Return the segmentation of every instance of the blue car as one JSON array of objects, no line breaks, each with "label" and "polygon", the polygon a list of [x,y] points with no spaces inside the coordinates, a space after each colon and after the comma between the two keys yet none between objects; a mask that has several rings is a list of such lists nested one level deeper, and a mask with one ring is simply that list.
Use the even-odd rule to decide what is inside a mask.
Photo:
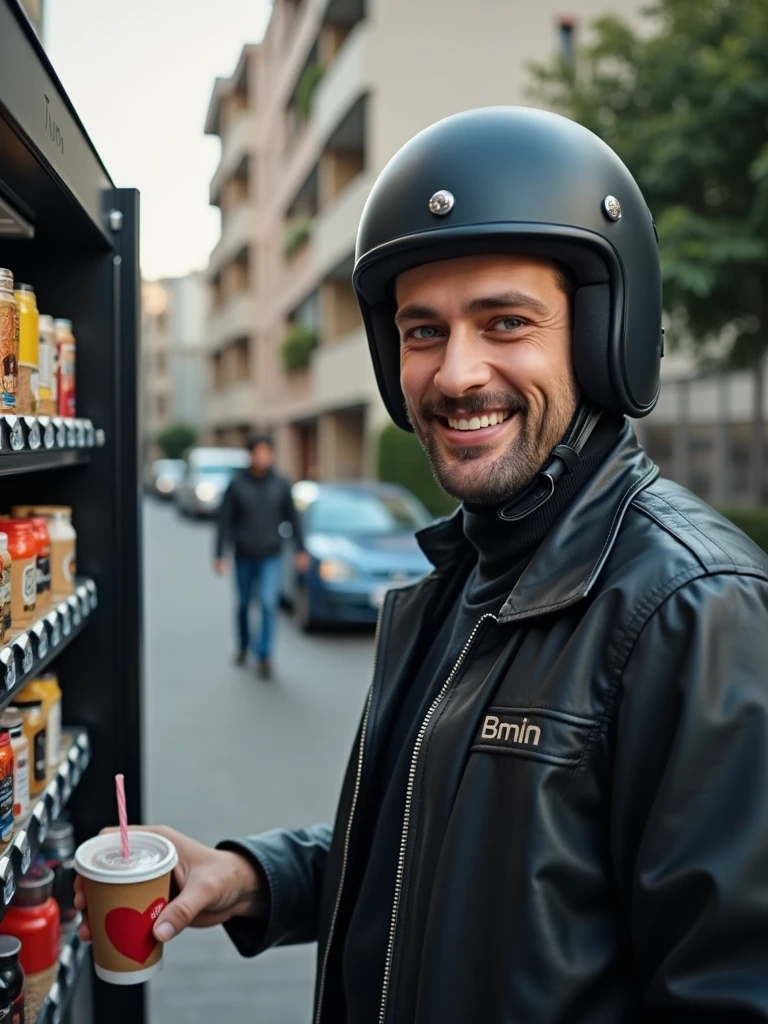
[{"label": "blue car", "polygon": [[306,547],[311,557],[311,567],[306,573],[298,574],[294,565],[295,545],[287,543],[283,580],[283,599],[292,609],[297,624],[305,633],[320,625],[334,623],[364,624],[376,622],[385,593],[391,587],[417,582],[431,571],[430,564],[417,545],[414,534],[433,520],[422,504],[407,490],[397,485],[382,483],[316,483],[304,481],[293,486],[293,498],[302,518]]}]

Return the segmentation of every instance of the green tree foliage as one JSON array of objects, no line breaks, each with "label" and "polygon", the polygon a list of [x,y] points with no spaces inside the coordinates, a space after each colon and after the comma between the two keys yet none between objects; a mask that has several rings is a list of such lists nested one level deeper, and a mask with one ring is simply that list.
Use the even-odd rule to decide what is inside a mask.
[{"label": "green tree foliage", "polygon": [[324,74],[325,68],[322,63],[317,62],[307,65],[304,69],[299,79],[296,89],[294,102],[297,113],[302,121],[306,121],[310,115],[313,96]]},{"label": "green tree foliage", "polygon": [[597,19],[584,46],[577,48],[574,59],[555,58],[549,65],[534,65],[532,96],[592,129],[618,152],[637,179],[655,219],[659,235],[666,309],[670,316],[671,341],[691,341],[701,365],[753,369],[755,376],[753,470],[762,465],[763,430],[762,423],[763,358],[768,348],[768,2],[764,0],[659,0],[644,11],[645,23],[639,30],[617,16]]},{"label": "green tree foliage", "polygon": [[418,497],[431,513],[437,516],[448,515],[455,510],[457,503],[441,489],[435,480],[425,454],[415,436],[402,430],[392,423],[383,428],[379,436],[377,456],[377,475],[380,480],[401,484]]},{"label": "green tree foliage", "polygon": [[283,252],[287,259],[294,255],[309,239],[311,235],[311,218],[305,216],[301,216],[293,219],[287,224],[283,240]]},{"label": "green tree foliage", "polygon": [[172,424],[157,436],[157,444],[165,457],[171,459],[178,459],[182,458],[186,450],[194,445],[197,439],[197,430],[189,424],[180,422]]},{"label": "green tree foliage", "polygon": [[312,353],[318,344],[317,332],[311,328],[301,324],[295,324],[288,329],[281,344],[281,354],[284,366],[288,373],[293,373],[308,368]]}]

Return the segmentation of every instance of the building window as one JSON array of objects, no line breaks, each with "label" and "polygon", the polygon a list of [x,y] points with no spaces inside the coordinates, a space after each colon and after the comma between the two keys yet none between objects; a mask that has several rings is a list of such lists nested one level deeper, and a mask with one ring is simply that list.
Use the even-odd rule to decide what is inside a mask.
[{"label": "building window", "polygon": [[168,410],[168,398],[164,395],[159,395],[156,402],[157,418],[159,420],[163,420],[167,416]]},{"label": "building window", "polygon": [[167,355],[163,350],[156,353],[156,372],[161,375],[167,372]]},{"label": "building window", "polygon": [[574,43],[575,21],[569,17],[560,17],[558,21],[560,54],[564,61],[571,63],[574,57]]}]

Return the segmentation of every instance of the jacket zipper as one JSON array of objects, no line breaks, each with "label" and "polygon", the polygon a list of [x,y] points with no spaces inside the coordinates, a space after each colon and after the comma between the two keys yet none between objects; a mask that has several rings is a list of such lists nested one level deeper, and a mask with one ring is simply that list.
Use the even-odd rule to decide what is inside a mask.
[{"label": "jacket zipper", "polygon": [[369,690],[362,722],[357,766],[351,806],[344,839],[341,872],[327,940],[324,951],[319,983],[315,1024],[320,1024],[329,956],[340,907],[347,866],[352,827],[361,783],[364,749],[376,675],[381,627],[384,606],[383,604],[377,622],[374,643],[373,670],[373,681]]},{"label": "jacket zipper", "polygon": [[431,719],[447,693],[467,655],[483,623],[489,619],[499,622],[495,615],[488,613],[480,618],[472,631],[451,672],[429,709],[423,721],[416,739],[412,755],[406,792],[402,833],[394,892],[390,929],[385,964],[379,1018],[379,1024],[385,1024],[388,998],[393,962],[395,937],[405,870],[405,861],[416,772],[420,750]]}]

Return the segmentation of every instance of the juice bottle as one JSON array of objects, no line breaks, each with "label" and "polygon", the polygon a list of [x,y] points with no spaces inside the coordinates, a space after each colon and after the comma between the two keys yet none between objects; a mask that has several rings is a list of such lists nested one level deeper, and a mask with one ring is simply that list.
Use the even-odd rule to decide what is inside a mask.
[{"label": "juice bottle", "polygon": [[37,590],[37,547],[29,520],[1,518],[0,523],[0,531],[8,536],[8,548],[11,558],[11,615],[14,629],[21,629],[31,624],[36,610]]},{"label": "juice bottle", "polygon": [[12,562],[10,553],[8,549],[8,538],[7,534],[0,532],[0,644],[4,644],[10,641],[12,620],[11,609],[11,578]]},{"label": "juice bottle", "polygon": [[14,816],[13,784],[14,770],[14,761],[9,730],[0,727],[0,846],[6,845],[12,839]]},{"label": "juice bottle", "polygon": [[51,598],[51,544],[46,517],[30,515],[19,516],[15,508],[11,510],[13,518],[28,519],[31,525],[36,548],[37,594],[36,611],[38,616],[48,611]]},{"label": "juice bottle", "polygon": [[20,324],[18,303],[13,293],[13,273],[9,270],[0,268],[0,413],[15,413],[17,405],[19,348],[20,340]]},{"label": "juice bottle", "polygon": [[53,317],[42,313],[39,317],[39,415],[48,416],[58,416],[57,366],[58,362]]},{"label": "juice bottle", "polygon": [[66,319],[56,319],[54,323],[58,360],[58,414],[63,417],[74,418],[76,414],[75,379],[75,360],[76,344],[71,321]]},{"label": "juice bottle", "polygon": [[[12,516],[24,519],[41,515],[46,521],[50,540],[51,560],[51,590],[54,597],[66,596],[74,593],[76,581],[76,547],[77,535],[71,521],[72,510],[69,506],[22,505],[13,507]],[[4,521],[0,518],[0,531]]]},{"label": "juice bottle", "polygon": [[9,710],[0,715],[0,727],[9,730],[14,758],[14,818],[18,819],[26,815],[29,809],[30,802],[29,779],[29,743],[23,731],[23,720],[19,714]]},{"label": "juice bottle", "polygon": [[46,735],[46,760],[49,774],[55,771],[61,759],[61,714],[62,692],[60,688],[57,675],[53,673],[46,673],[28,684],[20,692],[17,699],[21,701],[30,700],[42,700],[42,710],[45,721]]},{"label": "juice bottle", "polygon": [[39,317],[35,293],[31,285],[20,283],[14,295],[18,303],[20,324],[19,373],[17,405],[16,410],[19,415],[37,415],[39,411]]},{"label": "juice bottle", "polygon": [[38,699],[18,700],[11,703],[10,707],[21,715],[23,726],[23,731],[29,745],[30,757],[29,786],[31,796],[36,796],[44,790],[47,781],[46,736],[45,721],[42,709],[42,700]]}]

